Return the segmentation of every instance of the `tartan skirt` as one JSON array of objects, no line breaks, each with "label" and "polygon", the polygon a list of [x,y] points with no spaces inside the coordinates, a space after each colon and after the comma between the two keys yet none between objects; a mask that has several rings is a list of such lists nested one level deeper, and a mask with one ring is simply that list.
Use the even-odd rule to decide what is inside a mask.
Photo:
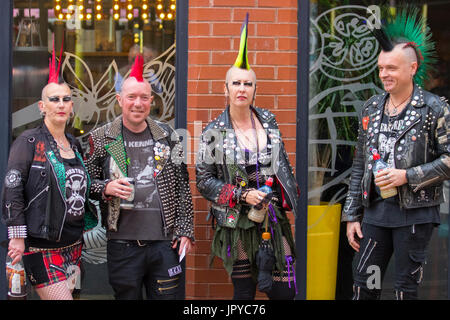
[{"label": "tartan skirt", "polygon": [[26,274],[32,285],[36,288],[40,288],[58,283],[67,279],[77,273],[78,277],[80,272],[82,247],[83,245],[81,241],[80,241],[68,246],[60,248],[49,249],[30,247],[28,251],[24,255],[24,263]]}]

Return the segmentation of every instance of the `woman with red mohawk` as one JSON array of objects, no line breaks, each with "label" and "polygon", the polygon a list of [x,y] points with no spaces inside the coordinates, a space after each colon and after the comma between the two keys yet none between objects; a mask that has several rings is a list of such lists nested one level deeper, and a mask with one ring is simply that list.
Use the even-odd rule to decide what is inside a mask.
[{"label": "woman with red mohawk", "polygon": [[72,135],[65,133],[66,123],[73,113],[73,105],[70,87],[59,78],[62,49],[57,69],[54,49],[49,68],[49,81],[42,91],[42,98],[38,103],[43,120],[39,127],[25,131],[16,139],[11,147],[3,193],[3,220],[7,226],[9,242],[8,254],[14,264],[23,259],[27,276],[42,300],[72,300],[73,278],[79,275],[82,245],[82,236],[84,225],[84,215],[88,205],[86,197],[89,193],[90,179],[83,163],[80,144]]}]

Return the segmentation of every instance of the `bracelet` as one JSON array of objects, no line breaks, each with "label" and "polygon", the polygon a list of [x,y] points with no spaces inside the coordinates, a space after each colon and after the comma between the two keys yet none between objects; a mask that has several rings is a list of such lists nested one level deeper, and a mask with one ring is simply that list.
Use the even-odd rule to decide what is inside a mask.
[{"label": "bracelet", "polygon": [[249,192],[254,190],[256,189],[250,188],[246,189],[242,194],[240,200],[240,202],[246,203],[246,199],[248,195]]},{"label": "bracelet", "polygon": [[27,236],[27,226],[25,225],[20,225],[18,226],[9,226],[8,229],[8,239],[19,238],[26,238]]},{"label": "bracelet", "polygon": [[234,188],[233,193],[233,197],[232,195],[233,202],[237,203],[241,199],[242,189],[240,188]]}]

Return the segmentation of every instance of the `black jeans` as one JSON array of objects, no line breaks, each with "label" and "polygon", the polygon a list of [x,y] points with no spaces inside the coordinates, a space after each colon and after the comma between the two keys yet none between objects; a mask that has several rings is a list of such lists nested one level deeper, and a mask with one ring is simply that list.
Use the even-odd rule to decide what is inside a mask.
[{"label": "black jeans", "polygon": [[147,241],[144,246],[139,246],[137,242],[116,240],[108,240],[107,247],[107,262],[109,277],[109,281],[114,291],[115,298],[121,300],[143,300],[143,287],[145,290],[147,299],[162,300],[176,299],[180,285],[181,267],[178,261],[178,254],[176,250],[172,249],[170,241]]},{"label": "black jeans", "polygon": [[394,288],[397,299],[418,299],[418,288],[423,276],[423,267],[426,257],[426,250],[435,224],[430,223],[394,228],[381,227],[369,224],[363,223],[362,228],[363,238],[360,242],[360,250],[355,256],[353,273],[354,277],[354,300],[373,299],[379,299],[381,294],[381,285],[390,259],[393,253],[395,257],[395,281]]}]

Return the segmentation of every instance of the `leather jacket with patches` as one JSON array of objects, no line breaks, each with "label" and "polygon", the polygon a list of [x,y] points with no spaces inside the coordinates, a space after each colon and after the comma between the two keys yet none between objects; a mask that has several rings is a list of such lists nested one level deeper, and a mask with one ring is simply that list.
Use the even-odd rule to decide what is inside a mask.
[{"label": "leather jacket with patches", "polygon": [[[65,171],[63,161],[59,153],[56,143],[44,123],[40,127],[24,131],[12,144],[10,151],[7,170],[3,187],[2,204],[3,210],[2,220],[8,228],[9,238],[24,238],[28,236],[55,241],[64,241],[61,236],[67,213],[65,183]],[[82,150],[78,141],[72,135],[66,134],[76,156],[83,163],[81,154],[77,151]],[[90,183],[90,179],[85,168],[88,183],[85,197],[88,198]],[[89,211],[89,202],[85,200],[85,212]]]},{"label": "leather jacket with patches", "polygon": [[[163,231],[166,236],[171,233],[178,238],[184,236],[194,240],[193,213],[192,195],[190,190],[188,172],[184,161],[182,147],[178,136],[169,125],[147,118],[147,123],[152,135],[153,140],[163,145],[166,155],[155,162],[155,169],[157,173],[155,177],[158,194],[160,198],[162,210]],[[127,176],[127,157],[122,135],[122,115],[113,121],[91,132],[89,139],[90,150],[86,155],[85,162],[92,179],[91,198],[99,200],[102,216],[102,224],[111,232],[117,231],[120,212],[120,198],[112,197],[109,201],[103,195],[104,188],[109,181],[122,178]]]},{"label": "leather jacket with patches", "polygon": [[[217,118],[208,124],[202,133],[196,167],[196,179],[198,191],[207,199],[212,202],[211,213],[220,225],[228,226],[223,220],[223,216],[228,216],[227,211],[240,211],[239,195],[245,190],[248,179],[243,161],[244,157],[241,152],[232,125],[228,106]],[[273,166],[276,179],[282,187],[282,197],[287,205],[287,209],[291,209],[296,215],[299,190],[281,137],[274,114],[267,110],[255,107],[250,107],[262,125],[271,141],[270,146],[272,150],[272,154],[276,156]]]},{"label": "leather jacket with patches", "polygon": [[[450,112],[448,103],[437,96],[415,85],[410,103],[405,107],[406,111],[400,129],[395,137],[394,152],[395,169],[406,169],[407,184],[398,187],[399,206],[408,209],[412,208],[436,206],[443,202],[443,181],[450,179]],[[363,207],[370,207],[370,198],[373,177],[372,167],[374,163],[371,148],[378,149],[379,128],[383,114],[386,100],[389,94],[385,93],[371,97],[364,105],[359,123],[359,130],[355,157],[354,158],[348,193],[342,213],[342,221],[362,221]]]}]

